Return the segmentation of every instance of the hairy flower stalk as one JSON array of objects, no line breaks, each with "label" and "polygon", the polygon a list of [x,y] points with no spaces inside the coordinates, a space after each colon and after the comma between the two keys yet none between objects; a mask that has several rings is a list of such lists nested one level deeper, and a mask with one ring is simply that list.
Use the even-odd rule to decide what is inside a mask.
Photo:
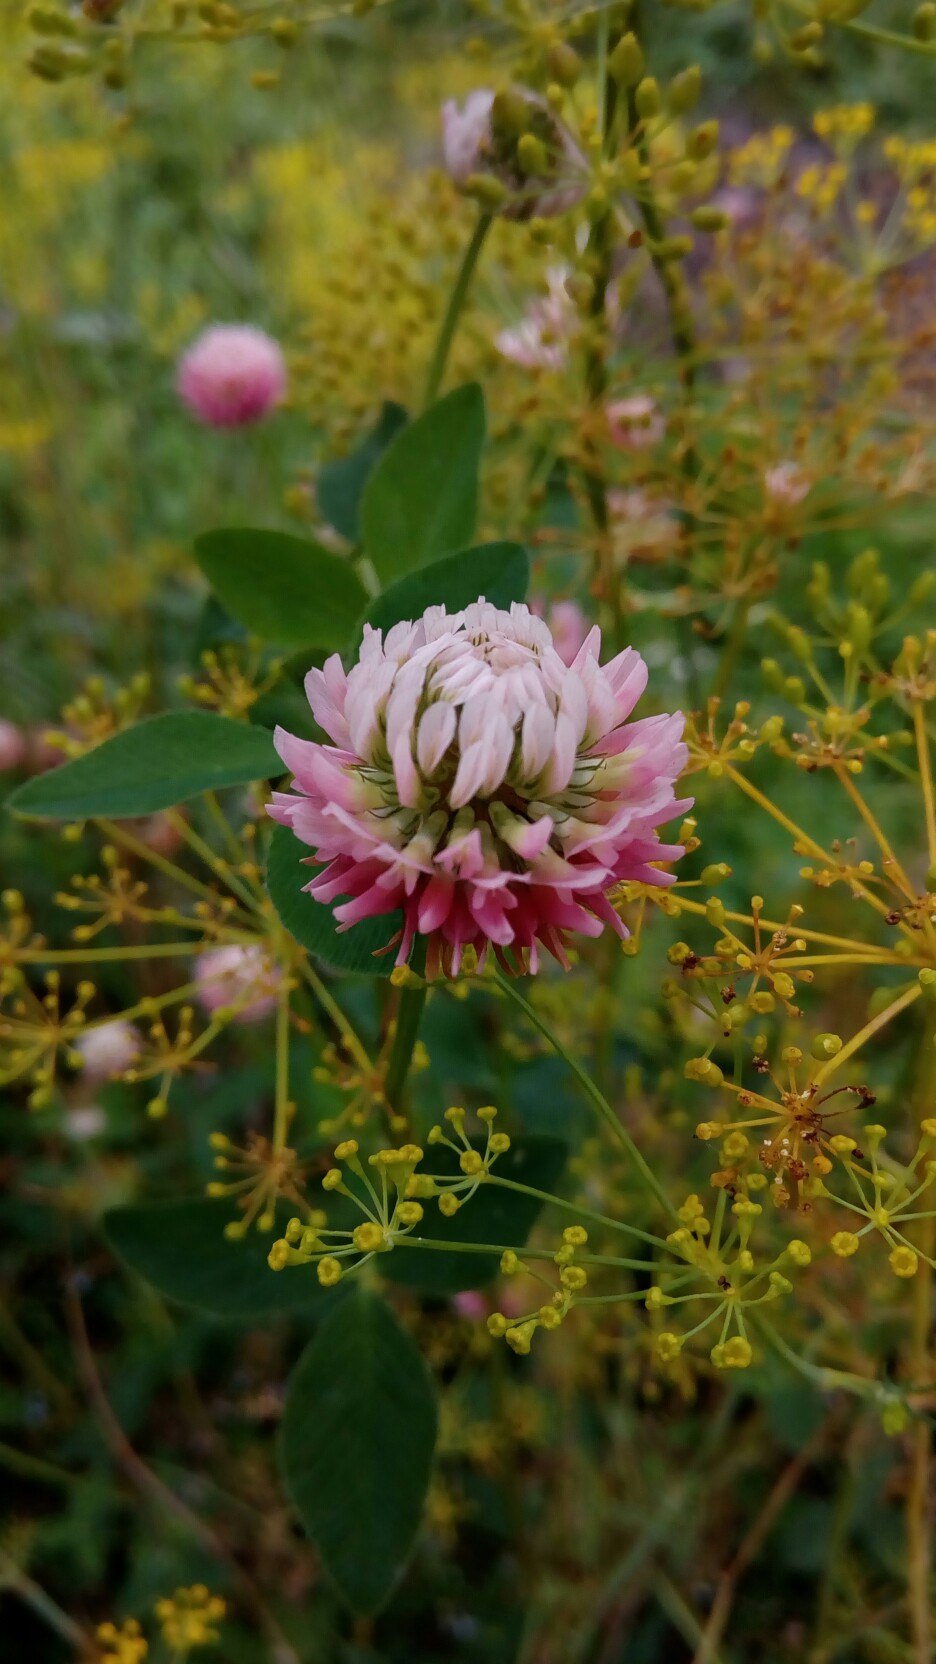
[{"label": "hairy flower stalk", "polygon": [[600,935],[606,923],[627,935],[607,892],[626,878],[663,886],[673,879],[656,864],[679,858],[682,848],[661,844],[657,829],[690,805],[675,798],[674,783],[686,760],[681,713],[627,721],[647,682],[647,666],[632,647],[601,667],[599,629],[592,629],[570,666],[562,662],[546,624],[516,602],[507,613],[482,600],[453,615],[432,606],[419,621],[398,623],[386,635],[367,628],[358,662],[347,675],[336,654],[305,683],[314,718],[335,743],[320,745],[277,730],[276,747],[294,777],[296,792],[274,794],[269,813],[312,849],[322,867],[304,888],[321,903],[333,903],[340,928],[402,909],[404,925],[388,941],[404,964],[418,935],[426,938],[428,976],[457,975],[466,946],[484,963],[490,946],[506,970],[538,970],[541,945],[565,967],[569,934]]}]

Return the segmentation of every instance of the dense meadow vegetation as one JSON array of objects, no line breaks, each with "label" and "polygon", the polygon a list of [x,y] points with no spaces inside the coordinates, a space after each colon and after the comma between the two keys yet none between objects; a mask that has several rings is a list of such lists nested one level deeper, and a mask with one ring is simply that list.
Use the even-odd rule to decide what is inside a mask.
[{"label": "dense meadow vegetation", "polygon": [[936,1268],[936,609],[930,509],[936,489],[936,4],[909,0],[383,0],[44,0],[0,14],[0,1048],[1,1660],[85,1664],[451,1664],[930,1664],[933,1657],[933,1275]]}]

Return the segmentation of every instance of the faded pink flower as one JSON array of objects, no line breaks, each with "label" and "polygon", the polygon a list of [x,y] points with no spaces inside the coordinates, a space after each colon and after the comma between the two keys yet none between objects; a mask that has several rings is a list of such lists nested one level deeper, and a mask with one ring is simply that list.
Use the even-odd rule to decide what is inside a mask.
[{"label": "faded pink flower", "polygon": [[457,1314],[468,1321],[479,1322],[484,1320],[489,1313],[490,1307],[489,1303],[483,1294],[475,1290],[465,1290],[455,1294],[452,1299],[452,1305]]},{"label": "faded pink flower", "polygon": [[633,560],[655,561],[669,551],[677,537],[679,528],[674,504],[667,499],[655,497],[640,489],[627,490],[612,489],[607,495],[611,535],[615,558],[623,563]]},{"label": "faded pink flower", "polygon": [[442,138],[445,167],[455,184],[464,188],[471,175],[484,169],[488,162],[487,149],[491,140],[491,114],[495,95],[492,90],[479,88],[472,91],[460,107],[454,99],[447,100],[442,107]]},{"label": "faded pink flower", "polygon": [[811,486],[811,481],[803,468],[796,461],[786,461],[772,467],[765,472],[764,483],[766,494],[774,503],[787,507],[794,507],[799,505],[809,493]]},{"label": "faded pink flower", "polygon": [[629,450],[638,450],[648,448],[658,443],[665,433],[665,420],[654,399],[646,394],[636,394],[609,403],[606,408],[606,415],[610,436],[614,444]]},{"label": "faded pink flower", "polygon": [[226,1008],[234,1008],[239,1021],[249,1023],[260,1021],[275,1009],[281,974],[278,967],[270,963],[259,944],[242,945],[229,944],[208,951],[199,957],[195,970],[199,1000],[206,1012],[212,1015]]},{"label": "faded pink flower", "polygon": [[554,647],[565,665],[571,665],[588,635],[590,624],[578,603],[572,600],[559,600],[550,605],[547,613],[542,602],[534,598],[530,608],[537,617],[546,616]]},{"label": "faded pink flower", "polygon": [[78,1034],[74,1043],[74,1049],[81,1059],[82,1079],[89,1084],[97,1085],[120,1076],[135,1063],[142,1048],[141,1036],[132,1023],[120,1018],[88,1028]]},{"label": "faded pink flower", "polygon": [[202,333],[182,357],[177,372],[177,391],[197,419],[208,425],[221,428],[242,426],[258,421],[283,397],[286,385],[286,373],[282,353],[276,342],[259,328],[247,325],[223,325],[210,327]]},{"label": "faded pink flower", "polygon": [[398,945],[397,964],[405,963],[417,934],[427,938],[427,975],[457,974],[466,945],[484,961],[491,945],[504,968],[538,970],[540,944],[566,966],[568,934],[600,935],[607,922],[623,937],[627,933],[606,895],[623,878],[667,885],[672,878],[650,863],[673,860],[683,851],[661,844],[656,829],[688,805],[676,801],[673,786],[686,758],[681,713],[626,722],[647,682],[646,665],[631,647],[601,668],[599,630],[593,628],[571,666],[563,664],[546,625],[521,603],[504,612],[481,599],[459,613],[431,606],[417,622],[399,622],[386,634],[366,628],[359,659],[347,675],[337,654],[305,679],[312,712],[334,745],[310,742],[278,729],[275,742],[298,793],[275,793],[268,812],[314,851],[313,859],[326,865],[304,888],[319,902],[333,903],[340,928],[402,909],[404,925],[386,946]]},{"label": "faded pink flower", "polygon": [[12,771],[19,768],[25,761],[27,752],[27,741],[24,732],[13,722],[0,718],[0,773]]},{"label": "faded pink flower", "polygon": [[526,369],[562,370],[567,362],[569,342],[578,325],[576,309],[565,288],[566,267],[553,267],[547,273],[547,293],[533,301],[518,324],[500,331],[495,338],[495,347],[503,357]]},{"label": "faded pink flower", "polygon": [[586,163],[566,127],[556,119],[546,103],[534,93],[515,89],[513,96],[523,100],[529,116],[529,130],[542,142],[551,166],[546,177],[530,177],[519,167],[516,152],[517,134],[497,131],[496,93],[489,89],[474,89],[460,107],[454,99],[447,100],[442,107],[442,143],[445,168],[458,188],[464,190],[475,175],[490,175],[506,188],[507,195],[500,211],[508,218],[553,217],[568,211],[583,197],[588,183]]}]

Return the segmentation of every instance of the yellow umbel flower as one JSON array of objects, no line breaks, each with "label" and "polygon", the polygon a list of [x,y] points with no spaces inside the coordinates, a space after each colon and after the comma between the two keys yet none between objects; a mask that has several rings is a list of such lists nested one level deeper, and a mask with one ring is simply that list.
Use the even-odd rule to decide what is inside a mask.
[{"label": "yellow umbel flower", "polygon": [[119,1628],[112,1622],[105,1622],[98,1626],[96,1634],[103,1647],[98,1664],[141,1664],[148,1651],[148,1643],[142,1635],[139,1623],[134,1619],[127,1619]]}]

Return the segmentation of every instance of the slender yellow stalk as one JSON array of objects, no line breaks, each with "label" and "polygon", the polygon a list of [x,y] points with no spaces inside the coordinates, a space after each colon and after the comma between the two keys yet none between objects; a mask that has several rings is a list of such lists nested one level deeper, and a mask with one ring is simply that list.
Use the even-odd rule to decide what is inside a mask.
[{"label": "slender yellow stalk", "polygon": [[936,866],[936,795],[934,789],[929,743],[926,727],[924,707],[921,701],[915,701],[913,707],[914,725],[926,822],[928,853],[931,866]]},{"label": "slender yellow stalk", "polygon": [[841,1050],[820,1067],[814,1078],[815,1084],[823,1084],[876,1033],[920,997],[922,990],[918,983],[914,983],[887,1007],[873,1018],[844,1045]]}]

